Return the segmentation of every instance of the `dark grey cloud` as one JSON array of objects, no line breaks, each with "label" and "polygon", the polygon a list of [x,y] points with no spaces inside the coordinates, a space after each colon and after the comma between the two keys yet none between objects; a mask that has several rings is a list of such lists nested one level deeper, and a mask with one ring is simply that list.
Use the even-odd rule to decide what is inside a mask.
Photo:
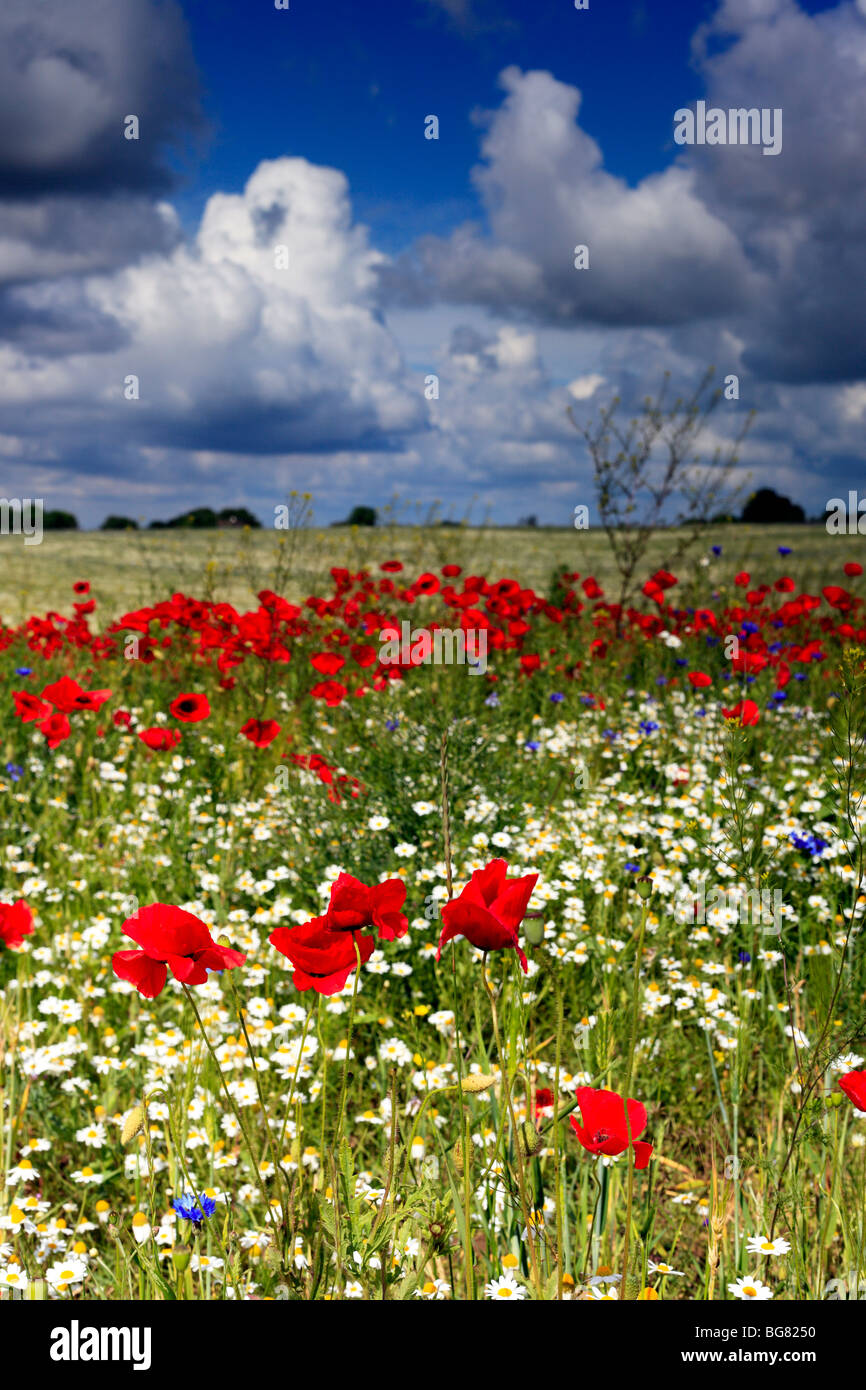
[{"label": "dark grey cloud", "polygon": [[[198,78],[182,13],[173,0],[79,0],[64,5],[53,0],[5,0],[0,12],[0,196],[30,198],[42,194],[166,190],[172,182],[164,161],[166,145],[202,128]],[[139,117],[139,140],[124,138],[124,118],[130,114]]]}]

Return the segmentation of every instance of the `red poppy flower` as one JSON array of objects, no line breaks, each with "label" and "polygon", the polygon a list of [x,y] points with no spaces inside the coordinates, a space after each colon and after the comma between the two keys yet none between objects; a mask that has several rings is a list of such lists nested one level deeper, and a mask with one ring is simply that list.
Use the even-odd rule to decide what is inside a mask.
[{"label": "red poppy flower", "polygon": [[462,571],[462,567],[454,564],[449,564],[442,567],[442,574],[447,578],[453,578],[458,576]]},{"label": "red poppy flower", "polygon": [[[575,1092],[581,1114],[582,1124],[572,1114],[570,1123],[581,1145],[586,1151],[598,1155],[617,1156],[629,1148],[629,1129],[634,1152],[636,1169],[645,1169],[648,1165],[653,1146],[638,1139],[647,1126],[647,1111],[643,1104],[632,1099],[625,1102],[622,1096],[610,1090],[578,1087]],[[628,1108],[628,1121],[626,1117],[626,1103]]]},{"label": "red poppy flower", "polygon": [[139,732],[138,737],[147,747],[155,751],[165,751],[177,745],[180,741],[180,731],[175,729],[153,727]]},{"label": "red poppy flower", "polygon": [[850,1099],[857,1110],[866,1112],[866,1071],[851,1071],[839,1079],[839,1084],[845,1095]]},{"label": "red poppy flower", "polygon": [[357,964],[355,945],[356,941],[362,964],[369,960],[375,948],[375,937],[354,932],[331,930],[326,917],[319,917],[295,927],[278,927],[269,936],[270,943],[294,965],[293,983],[299,991],[304,992],[310,988],[321,995],[328,996],[340,993]]},{"label": "red poppy flower", "polygon": [[378,655],[377,649],[369,644],[355,644],[351,646],[351,654],[356,663],[364,669],[372,665],[377,661]]},{"label": "red poppy flower", "polygon": [[211,711],[207,697],[201,694],[191,693],[184,693],[175,698],[169,706],[169,712],[175,718],[184,722],[199,722],[209,717]]},{"label": "red poppy flower", "polygon": [[40,731],[46,736],[48,749],[53,749],[69,737],[71,730],[70,722],[66,714],[55,712],[39,724]]},{"label": "red poppy flower", "polygon": [[750,576],[748,572],[743,571],[738,573],[735,577],[734,582],[738,587],[748,587],[750,580]]},{"label": "red poppy flower", "polygon": [[581,586],[587,598],[593,600],[602,597],[603,591],[596,580],[593,576],[589,576],[583,581]]},{"label": "red poppy flower", "polygon": [[828,604],[832,607],[845,611],[850,604],[850,596],[844,588],[833,585],[823,587],[822,592]]},{"label": "red poppy flower", "polygon": [[387,573],[396,573],[400,572],[404,569],[402,562],[395,560],[380,563],[380,570]]},{"label": "red poppy flower", "polygon": [[540,668],[540,658],[538,654],[532,653],[527,653],[520,656],[520,663],[524,672],[529,673]]},{"label": "red poppy flower", "polygon": [[863,566],[856,562],[846,562],[843,567],[844,573],[850,578],[857,577],[863,573]]},{"label": "red poppy flower", "polygon": [[312,687],[309,693],[314,698],[324,699],[328,707],[334,707],[340,704],[347,694],[347,687],[336,681],[328,680],[318,683]]},{"label": "red poppy flower", "polygon": [[507,880],[507,862],[498,858],[480,870],[474,871],[469,882],[458,897],[445,904],[441,911],[443,926],[437,953],[438,962],[444,944],[450,939],[462,935],[483,952],[508,948],[516,949],[524,973],[528,973],[526,957],[518,942],[518,929],[526,912],[528,903],[539,874],[530,874],[517,879]]},{"label": "red poppy flower", "polygon": [[767,666],[769,659],[763,652],[743,651],[732,658],[732,667],[737,673],[757,674]]},{"label": "red poppy flower", "polygon": [[30,692],[20,691],[14,691],[13,696],[15,704],[15,714],[24,722],[46,719],[51,713],[51,705]]},{"label": "red poppy flower", "polygon": [[332,885],[326,919],[330,928],[339,931],[354,930],[361,927],[376,926],[381,940],[393,940],[402,937],[408,931],[408,918],[399,911],[406,898],[406,887],[401,879],[395,878],[368,887],[348,873],[341,873]]},{"label": "red poppy flower", "polygon": [[111,690],[86,691],[75,681],[67,677],[63,677],[57,681],[46,686],[42,692],[43,698],[47,700],[61,713],[71,713],[81,710],[97,710],[111,695]]},{"label": "red poppy flower", "polygon": [[545,1088],[541,1088],[536,1091],[534,1106],[534,1114],[537,1119],[546,1112],[553,1110],[554,1104],[554,1095],[552,1090]]},{"label": "red poppy flower", "polygon": [[427,594],[434,594],[438,592],[440,588],[440,581],[438,577],[429,572],[423,572],[415,582],[412,587],[416,593]]},{"label": "red poppy flower", "polygon": [[712,683],[712,678],[707,674],[700,672],[688,672],[687,677],[694,688],[708,688]]},{"label": "red poppy flower", "polygon": [[759,721],[760,714],[758,705],[751,699],[740,700],[733,708],[722,708],[722,712],[725,719],[738,719],[743,726],[756,725]]},{"label": "red poppy flower", "polygon": [[345,658],[332,652],[319,652],[310,657],[311,664],[321,675],[332,676],[338,673],[345,664]]},{"label": "red poppy flower", "polygon": [[663,569],[658,569],[651,577],[651,581],[663,590],[670,588],[677,585],[678,581],[673,574]]},{"label": "red poppy flower", "polygon": [[266,748],[280,733],[281,726],[274,720],[261,720],[250,718],[239,732],[258,748]]},{"label": "red poppy flower", "polygon": [[73,584],[73,591],[77,594],[87,595],[90,591],[90,583],[87,581],[78,581]]},{"label": "red poppy flower", "polygon": [[119,708],[112,716],[113,722],[116,727],[121,727],[128,728],[131,723],[132,716],[130,712]]},{"label": "red poppy flower", "polygon": [[165,986],[168,967],[181,983],[192,986],[206,983],[208,970],[222,971],[242,965],[247,957],[243,953],[220,946],[214,942],[206,925],[192,914],[172,905],[158,903],[140,909],[122,925],[124,933],[143,948],[139,951],[125,950],[114,953],[112,961],[114,974],[134,985],[145,998],[156,998]]},{"label": "red poppy flower", "polygon": [[25,937],[33,932],[33,915],[23,898],[12,904],[0,903],[0,949],[19,949]]}]

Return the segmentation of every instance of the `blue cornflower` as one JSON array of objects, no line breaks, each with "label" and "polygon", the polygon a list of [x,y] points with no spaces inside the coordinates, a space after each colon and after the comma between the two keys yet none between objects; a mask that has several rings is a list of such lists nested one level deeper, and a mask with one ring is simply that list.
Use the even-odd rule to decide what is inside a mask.
[{"label": "blue cornflower", "polygon": [[794,679],[803,682],[806,678],[806,674],[802,672],[798,672],[794,674]]},{"label": "blue cornflower", "polygon": [[18,676],[26,677],[32,674],[32,668],[25,668],[16,668],[14,673]]},{"label": "blue cornflower", "polygon": [[707,636],[705,640],[708,647],[713,647],[719,644],[719,638],[712,636]]},{"label": "blue cornflower", "polygon": [[656,721],[648,720],[644,720],[640,722],[639,727],[640,731],[648,735],[658,730],[659,725]]},{"label": "blue cornflower", "polygon": [[395,719],[390,719],[385,722],[385,726],[386,730],[390,731],[394,731],[399,728],[399,721]]},{"label": "blue cornflower", "polygon": [[484,705],[491,707],[497,707],[500,703],[500,699],[498,695],[494,690],[485,698]]},{"label": "blue cornflower", "polygon": [[694,712],[697,717],[706,717],[706,709],[702,708]]},{"label": "blue cornflower", "polygon": [[711,547],[712,553],[716,556],[720,556],[722,553],[722,547],[719,545],[714,545]]},{"label": "blue cornflower", "polygon": [[742,626],[742,631],[740,635],[747,634],[754,634],[759,632],[759,626],[753,622],[749,621],[743,621]]},{"label": "blue cornflower", "polygon": [[216,1201],[203,1193],[197,1200],[193,1195],[186,1194],[180,1198],[172,1198],[171,1206],[180,1218],[191,1221],[196,1228],[200,1228],[204,1220],[212,1215],[216,1208]]},{"label": "blue cornflower", "polygon": [[787,693],[783,690],[777,690],[771,698],[771,701],[777,703],[783,703],[787,698]]},{"label": "blue cornflower", "polygon": [[580,697],[582,703],[586,705],[594,705],[594,696],[590,695],[584,695]]},{"label": "blue cornflower", "polygon": [[792,553],[791,548],[786,546],[778,546],[777,549],[780,556],[786,556]]},{"label": "blue cornflower", "polygon": [[688,665],[688,661],[682,658],[678,658],[676,661],[676,665],[682,667]]},{"label": "blue cornflower", "polygon": [[802,836],[793,831],[789,838],[796,847],[806,853],[810,858],[819,856],[829,843],[812,833]]},{"label": "blue cornflower", "polygon": [[741,963],[745,964],[749,964],[751,961],[751,957],[750,953],[742,949],[739,953],[739,959]]},{"label": "blue cornflower", "polygon": [[6,763],[6,770],[13,782],[17,782],[23,775],[24,771],[23,767],[12,762]]},{"label": "blue cornflower", "polygon": [[638,872],[640,867],[639,865],[634,863],[629,862],[624,865],[625,870],[631,872]]},{"label": "blue cornflower", "polygon": [[524,746],[526,750],[531,751],[537,751],[540,746],[540,742],[532,740],[534,741],[527,741]]},{"label": "blue cornflower", "polygon": [[609,728],[603,731],[603,736],[611,741],[613,741],[619,737],[619,733]]},{"label": "blue cornflower", "polygon": [[656,685],[663,686],[667,684],[667,677],[663,676],[656,677]]},{"label": "blue cornflower", "polygon": [[564,701],[565,697],[563,693],[559,692],[555,692],[550,695],[549,700],[553,703],[559,703]]}]

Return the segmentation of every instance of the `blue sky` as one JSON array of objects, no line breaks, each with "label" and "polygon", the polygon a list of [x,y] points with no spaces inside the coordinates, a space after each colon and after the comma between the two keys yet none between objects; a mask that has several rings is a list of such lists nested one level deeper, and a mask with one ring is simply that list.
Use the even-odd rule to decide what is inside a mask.
[{"label": "blue sky", "polygon": [[[468,6],[462,22],[431,0],[381,0],[362,7],[354,0],[295,0],[290,11],[275,16],[265,5],[239,6],[222,0],[187,1],[184,7],[205,86],[204,105],[214,130],[183,203],[185,214],[197,217],[207,195],[216,189],[240,191],[258,159],[294,155],[342,169],[350,181],[356,213],[373,229],[377,246],[399,251],[410,235],[445,230],[481,211],[469,177],[478,154],[478,129],[472,113],[499,105],[498,74],[512,62],[526,68],[550,68],[583,91],[582,125],[604,145],[606,167],[631,183],[668,164],[673,156],[671,104],[693,100],[698,86],[689,65],[689,41],[698,17],[711,14],[714,5],[670,0],[666,4],[599,0],[584,13],[562,0]],[[432,111],[440,116],[441,140],[418,146],[424,117]]]},{"label": "blue sky", "polygon": [[[814,513],[864,477],[866,254],[866,0],[830,4],[775,0],[594,0],[581,12],[568,0],[291,0],[291,10],[225,0],[82,0],[74,7],[9,0],[0,17],[0,454],[6,495],[41,496],[96,526],[109,511],[151,520],[197,505],[248,505],[267,522],[290,487],[313,491],[318,521],[336,520],[358,502],[380,506],[396,494],[409,514],[433,504],[506,522],[528,514],[566,526],[576,503],[593,503],[590,463],[566,410],[588,420],[616,393],[633,408],[670,373],[676,394],[689,392],[710,362],[739,378],[739,398],[716,411],[704,448],[727,447],[750,409],[757,411],[736,478],[743,489],[772,484]],[[720,107],[781,108],[785,135],[778,157],[749,146],[685,147],[673,143],[674,112],[704,99]],[[122,139],[126,114],[139,115],[140,140]],[[574,270],[573,246],[589,245],[590,269]],[[439,140],[424,140],[424,118],[438,116]],[[287,247],[288,265],[276,270],[275,246]]]}]

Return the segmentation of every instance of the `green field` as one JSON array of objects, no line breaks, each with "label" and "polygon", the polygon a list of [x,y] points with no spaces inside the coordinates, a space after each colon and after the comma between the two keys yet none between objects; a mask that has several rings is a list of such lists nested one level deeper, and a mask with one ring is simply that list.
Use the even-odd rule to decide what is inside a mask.
[{"label": "green field", "polygon": [[[397,557],[420,572],[449,562],[461,564],[467,572],[515,576],[524,585],[544,590],[556,565],[595,576],[604,588],[616,578],[606,537],[600,530],[461,528],[334,528],[283,532],[271,530],[232,531],[46,532],[41,545],[25,547],[20,536],[0,537],[0,615],[5,625],[16,624],[31,614],[54,608],[67,611],[69,589],[76,580],[89,579],[98,608],[92,624],[177,591],[249,606],[260,589],[271,585],[281,543],[290,556],[287,595],[296,600],[327,587],[331,565],[377,570],[380,560]],[[866,536],[831,536],[818,526],[786,527],[733,525],[707,528],[705,539],[691,553],[698,557],[714,544],[722,545],[727,569],[760,568],[782,544],[794,549],[782,568],[802,587],[814,589],[837,578],[842,563],[854,559],[866,564]],[[663,563],[677,532],[661,533],[654,538],[649,552],[650,568]]]},{"label": "green field", "polygon": [[[562,566],[614,588],[605,536],[577,531],[426,528],[233,533],[47,534],[39,548],[3,541],[3,848],[0,879],[0,1299],[89,1300],[816,1300],[857,1297],[866,1284],[866,851],[866,680],[863,603],[866,538],[831,537],[819,528],[710,530],[655,601],[639,592],[675,535],[660,534],[639,576],[635,612],[619,626],[589,585],[551,585]],[[428,632],[465,625],[490,638],[484,665],[383,656],[384,630],[404,619]],[[83,624],[56,617],[9,630],[35,613],[68,615],[80,580],[98,604]]]}]

